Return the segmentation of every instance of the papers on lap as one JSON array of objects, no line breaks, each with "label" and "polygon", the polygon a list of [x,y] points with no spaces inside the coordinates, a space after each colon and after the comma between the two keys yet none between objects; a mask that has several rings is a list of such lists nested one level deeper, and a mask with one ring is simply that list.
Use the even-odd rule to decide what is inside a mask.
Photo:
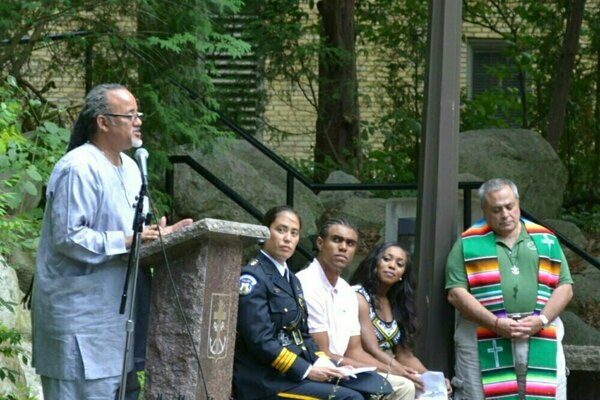
[{"label": "papers on lap", "polygon": [[417,391],[416,398],[420,400],[447,400],[447,390],[445,381],[444,376],[442,372],[428,371],[420,375],[420,379],[424,382],[424,392],[420,391]]},{"label": "papers on lap", "polygon": [[338,367],[329,359],[325,357],[319,357],[312,366],[319,367],[329,367],[338,368],[341,373],[345,376],[355,378],[357,374],[368,371],[375,371],[376,367],[372,366],[366,367],[361,367],[357,368],[345,366],[343,367]]},{"label": "papers on lap", "polygon": [[356,368],[342,367],[339,368],[340,370],[344,375],[345,376],[355,378],[360,373],[370,371],[375,371],[377,367],[371,366],[373,367],[360,367]]}]

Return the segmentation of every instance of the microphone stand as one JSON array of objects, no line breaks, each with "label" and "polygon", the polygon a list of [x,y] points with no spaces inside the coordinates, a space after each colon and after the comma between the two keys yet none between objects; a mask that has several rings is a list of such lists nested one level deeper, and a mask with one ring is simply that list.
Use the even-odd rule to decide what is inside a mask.
[{"label": "microphone stand", "polygon": [[130,346],[132,335],[134,328],[133,318],[135,309],[135,304],[137,285],[142,234],[143,229],[146,218],[143,211],[144,205],[144,200],[147,195],[147,187],[143,180],[139,193],[134,216],[133,227],[133,237],[128,259],[128,265],[120,307],[119,313],[124,315],[128,294],[129,279],[133,271],[133,280],[130,307],[126,324],[126,337],[124,354],[119,393],[119,400],[125,400],[127,377],[127,369],[130,357]]}]

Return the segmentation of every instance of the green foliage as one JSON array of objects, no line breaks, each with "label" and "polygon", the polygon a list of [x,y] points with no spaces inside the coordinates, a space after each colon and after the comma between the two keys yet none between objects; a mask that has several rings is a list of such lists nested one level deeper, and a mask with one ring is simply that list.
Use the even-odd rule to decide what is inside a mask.
[{"label": "green foliage", "polygon": [[[423,104],[428,13],[427,3],[419,0],[372,0],[355,2],[357,49],[369,55],[374,54],[385,63],[384,96],[369,98],[363,94],[360,101],[379,103],[383,112],[374,122],[362,123],[361,131],[364,166],[354,173],[363,181],[414,181],[417,173]],[[532,129],[545,134],[554,81],[570,6],[569,2],[528,0],[509,2],[494,0],[464,0],[463,18],[466,22],[482,27],[505,41],[504,55],[515,69],[497,68],[491,72],[503,85],[472,98],[463,95],[461,107],[461,130],[518,127]],[[569,185],[566,203],[589,204],[599,198],[600,176],[600,145],[589,146],[600,141],[599,73],[600,35],[600,9],[589,7],[585,17],[580,50],[570,92],[565,129],[558,154],[569,170]],[[319,44],[314,39],[318,34],[318,26],[309,17],[314,2],[303,8],[305,1],[266,1],[257,8],[264,18],[255,22],[261,44],[255,49],[269,62],[265,71],[267,81],[282,77],[291,84],[288,96],[299,87],[317,108],[315,89],[309,83],[317,80],[316,58]],[[308,160],[294,164],[311,174],[317,169],[328,169],[328,160],[322,165],[312,165]],[[517,84],[511,87],[506,84],[509,73],[517,78]]]},{"label": "green foliage", "polygon": [[[361,132],[363,143],[363,152],[364,158],[361,163],[362,169],[356,164],[351,164],[346,167],[352,171],[359,181],[365,183],[404,183],[416,181],[416,175],[413,171],[415,160],[414,154],[410,153],[412,146],[407,146],[402,136],[397,134],[384,119],[373,123],[363,122]],[[315,163],[311,160],[301,159],[294,159],[289,161],[292,166],[305,176],[313,176],[315,167],[325,170],[334,170],[337,165],[333,160],[327,157],[322,164]],[[406,116],[400,116],[395,119],[403,122],[404,129],[416,136],[420,131],[420,123]],[[407,191],[376,191],[372,193],[378,197],[400,197],[414,194]],[[381,136],[383,136],[383,144],[381,147]]]},{"label": "green foliage", "polygon": [[139,382],[140,386],[140,393],[138,397],[138,398],[143,399],[144,399],[144,391],[145,387],[146,377],[145,371],[137,371],[137,378]]},{"label": "green foliage", "polygon": [[[461,126],[462,130],[507,126],[503,121],[510,120],[512,125],[535,130],[545,135],[547,130],[552,92],[555,82],[570,4],[558,1],[542,2],[534,0],[524,0],[517,2],[506,2],[494,0],[465,0],[464,5],[464,20],[495,32],[507,43],[504,54],[517,67],[517,76],[521,81],[519,87],[504,91],[496,90],[463,103],[461,111]],[[590,7],[585,14],[579,51],[572,79],[565,123],[558,152],[569,173],[569,184],[565,199],[567,204],[576,205],[591,204],[599,199],[597,187],[600,183],[600,156],[599,147],[589,146],[600,141],[599,79],[600,30],[599,26],[600,9]],[[498,77],[502,78],[502,71],[495,71]]]},{"label": "green foliage", "polygon": [[584,232],[596,236],[600,235],[600,205],[597,204],[590,207],[590,206],[581,205],[575,206],[562,210],[561,214],[561,218],[574,223]]},{"label": "green foliage", "polygon": [[[384,70],[387,75],[382,88],[386,95],[372,99],[360,94],[362,100],[377,102],[384,110],[378,119],[361,127],[361,152],[366,165],[350,162],[342,167],[347,171],[358,176],[365,181],[371,182],[381,178],[386,181],[413,180],[417,173],[419,135],[421,127],[427,32],[427,3],[419,0],[408,0],[400,2],[389,0],[355,1],[355,14],[357,49],[365,53],[373,53],[377,59],[384,60]],[[346,56],[328,47],[320,40],[320,21],[314,8],[315,2],[292,0],[270,0],[258,2],[248,2],[244,12],[258,14],[260,18],[250,20],[245,26],[250,37],[254,38],[253,51],[265,61],[263,74],[266,85],[275,84],[270,91],[280,101],[291,101],[293,95],[301,92],[317,114],[319,105],[318,92],[319,56],[330,56],[336,59]],[[314,176],[316,171],[327,171],[341,167],[332,160],[327,158],[321,164],[309,161],[295,160],[293,164],[310,176]],[[292,133],[265,124],[265,128],[271,136],[282,139]],[[378,144],[375,148],[369,143],[374,138]]]},{"label": "green foliage", "polygon": [[18,383],[16,386],[17,386],[17,392],[15,393],[9,393],[5,395],[4,396],[0,395],[0,400],[37,400],[38,398],[30,393],[30,389]]},{"label": "green foliage", "polygon": [[[140,107],[148,116],[143,129],[145,145],[151,152],[152,172],[167,166],[167,151],[180,143],[209,150],[214,139],[225,134],[215,126],[216,115],[213,110],[219,107],[215,101],[210,73],[214,67],[202,56],[212,52],[238,57],[249,51],[249,46],[244,42],[215,28],[213,23],[220,15],[239,12],[243,0],[186,0],[175,3],[156,0],[136,0],[104,2],[100,5],[90,0],[56,0],[45,2],[43,7],[36,3],[11,0],[2,4],[0,24],[9,27],[4,33],[10,44],[0,47],[0,65],[15,76],[19,86],[49,106],[53,105],[44,97],[45,91],[56,86],[55,77],[59,76],[76,80],[84,79],[88,88],[98,83],[117,82],[124,84],[137,96]],[[55,41],[39,40],[52,35],[74,31],[82,33],[63,37]],[[43,63],[31,63],[40,48],[45,51]],[[32,41],[19,45],[19,39],[28,34]],[[68,127],[75,115],[70,115],[63,121]],[[32,64],[36,66],[35,72],[27,67]]]},{"label": "green foliage", "polygon": [[520,104],[518,95],[515,95],[515,89],[511,88],[504,90],[501,88],[487,90],[475,97],[470,99],[465,96],[461,99],[461,107],[460,132],[476,129],[507,128],[514,126],[520,122]]},{"label": "green foliage", "polygon": [[[388,0],[377,0],[366,2],[356,1],[355,6],[356,39],[364,53],[372,51],[387,63],[385,70],[388,75],[384,88],[386,95],[373,100],[380,102],[385,111],[378,120],[361,127],[361,154],[366,164],[359,163],[360,157],[349,157],[349,150],[337,149],[348,161],[344,166],[328,157],[320,163],[304,160],[294,160],[293,164],[308,176],[321,176],[320,171],[329,171],[341,168],[365,181],[371,182],[383,177],[392,180],[416,175],[416,159],[413,155],[418,154],[418,135],[414,131],[416,125],[420,129],[425,40],[426,36],[427,6],[426,2],[415,0],[396,2]],[[319,75],[319,60],[341,60],[349,55],[329,47],[320,38],[320,20],[314,8],[316,2],[292,0],[270,0],[262,2],[250,2],[245,11],[257,13],[261,18],[249,22],[247,26],[250,36],[256,39],[253,49],[259,57],[265,60],[264,73],[265,84],[277,84],[271,89],[278,101],[291,102],[292,96],[300,91],[313,108],[315,117],[319,111],[318,87]],[[266,129],[272,137],[283,139],[292,133],[266,124]],[[370,146],[369,141],[373,138],[384,145],[374,148]],[[384,152],[393,154],[390,159]],[[372,100],[363,96],[364,101]],[[288,83],[282,87],[281,82]]]},{"label": "green foliage", "polygon": [[[17,250],[34,251],[37,247],[37,240],[41,223],[42,211],[38,206],[44,182],[48,179],[52,167],[65,150],[69,132],[58,125],[61,112],[53,108],[44,106],[39,100],[30,98],[26,92],[19,88],[15,79],[10,76],[0,84],[0,175],[3,179],[0,183],[0,229],[3,233],[3,239],[0,243],[0,255],[5,256]],[[0,323],[0,354],[6,358],[20,358],[25,365],[29,360],[21,345],[21,333]],[[27,388],[18,386],[18,372],[5,366],[0,366],[0,380],[8,379],[19,388],[17,393],[7,394],[5,399],[30,399]],[[0,298],[0,307],[14,312],[15,303]],[[36,126],[33,130],[23,132],[23,127]]]},{"label": "green foliage", "polygon": [[[215,138],[227,135],[215,123],[214,109],[218,108],[210,75],[216,70],[204,55],[224,53],[236,58],[250,50],[265,62],[262,73],[265,84],[287,82],[288,86],[273,93],[288,100],[294,92],[301,91],[317,111],[318,56],[328,51],[319,40],[320,28],[314,1],[288,0],[247,1],[245,5],[239,0],[214,0],[171,2],[148,0],[97,3],[88,0],[39,2],[10,0],[0,4],[0,29],[10,41],[0,49],[0,66],[15,75],[18,85],[48,108],[54,107],[43,96],[52,85],[52,74],[77,77],[87,61],[85,78],[89,85],[106,81],[118,81],[130,86],[139,99],[141,109],[149,115],[143,128],[145,142],[150,149],[153,174],[166,164],[167,150],[181,144],[210,149]],[[381,89],[386,95],[370,99],[363,94],[360,100],[377,102],[383,110],[378,119],[362,126],[364,166],[348,166],[363,180],[413,181],[417,171],[423,105],[427,28],[427,3],[420,0],[356,0],[355,4],[357,50],[384,60],[385,79]],[[527,0],[512,2],[493,0],[464,0],[464,20],[495,33],[506,42],[505,55],[513,62],[522,85],[504,90],[492,90],[472,99],[464,97],[461,109],[461,130],[518,125],[545,133],[554,77],[569,6],[568,2]],[[578,198],[580,193],[598,197],[600,153],[589,146],[600,139],[597,87],[600,20],[597,9],[589,7],[585,18],[581,54],[572,85],[565,129],[559,152],[570,173],[568,201],[586,201]],[[252,38],[252,47],[226,33],[223,27],[215,24],[221,16],[238,12],[255,18],[245,18],[243,32]],[[93,33],[60,41],[40,41],[17,45],[19,39],[27,34],[37,39],[68,30],[81,30]],[[32,52],[42,48],[48,50],[48,57],[33,75],[30,69]],[[35,170],[19,186],[19,193],[34,192]],[[282,137],[289,133],[267,125],[265,129]],[[17,203],[13,194],[5,194],[2,204]],[[68,125],[70,117],[62,116],[56,126]],[[306,167],[310,172],[328,165]],[[506,71],[499,70],[493,72],[501,78]]]},{"label": "green foliage", "polygon": [[[28,361],[23,349],[19,346],[22,339],[22,337],[20,333],[13,329],[8,328],[2,324],[0,324],[0,354],[6,358],[21,357],[23,362],[27,363]],[[10,368],[0,367],[0,380],[9,379],[14,385],[17,381],[18,373]]]},{"label": "green foliage", "polygon": [[[62,156],[65,131],[58,126],[70,126],[74,113],[65,114],[45,96],[48,90],[56,87],[55,76],[80,80],[84,78],[88,88],[101,82],[119,82],[127,85],[137,97],[140,107],[148,116],[143,129],[145,145],[152,153],[152,182],[160,180],[157,172],[167,165],[167,153],[177,145],[187,145],[209,149],[216,138],[226,135],[215,125],[217,107],[210,74],[214,66],[201,58],[205,53],[213,52],[237,57],[249,51],[249,46],[241,40],[216,30],[212,23],[219,15],[240,11],[242,0],[214,0],[169,2],[148,0],[97,3],[87,0],[55,0],[42,3],[10,0],[0,5],[0,25],[6,45],[0,46],[0,67],[4,73],[11,71],[13,85],[21,91],[19,95],[32,99],[23,112],[24,120],[19,120],[16,115],[24,105],[17,100],[5,104],[2,110],[4,122],[1,145],[3,157],[0,161],[1,172],[12,171],[3,184],[0,202],[3,228],[20,233],[19,228],[29,228],[25,244],[31,248],[37,231],[35,224],[42,210],[31,210],[30,224],[25,223],[26,213],[18,213],[21,219],[15,220],[11,211],[27,196],[39,196],[38,192],[52,166],[56,162],[55,149]],[[13,241],[2,241],[0,252],[10,249]],[[44,39],[65,32],[69,33],[55,41]],[[55,115],[52,120],[43,121],[43,113]],[[43,50],[44,63],[35,62]],[[163,197],[157,192],[158,203],[164,204]],[[21,43],[23,36],[30,40]]]},{"label": "green foliage", "polygon": [[[0,48],[0,75],[3,81],[0,87],[0,215],[0,230],[4,232],[0,247],[0,255],[20,249],[35,250],[43,209],[42,190],[54,164],[65,151],[69,133],[63,126],[70,126],[79,106],[63,111],[48,93],[57,86],[57,76],[65,81],[84,82],[88,88],[102,82],[119,82],[129,87],[138,97],[140,107],[149,117],[144,128],[144,139],[152,154],[153,172],[166,164],[167,151],[179,143],[209,148],[213,138],[224,135],[215,126],[215,103],[209,76],[212,66],[201,61],[205,52],[220,52],[238,56],[250,50],[244,42],[215,30],[211,21],[219,14],[239,11],[242,0],[214,0],[170,2],[147,0],[133,0],[101,2],[86,0],[53,0],[44,2],[10,0],[0,3],[0,40],[5,41]],[[1,352],[9,356],[20,356],[17,332],[3,329],[0,333]],[[0,367],[0,379],[15,380],[15,372]],[[1,298],[0,305],[11,306]],[[59,40],[48,40],[52,35]],[[164,198],[158,194],[159,203]]]},{"label": "green foliage", "polygon": [[[293,97],[300,93],[311,107],[311,112],[315,117],[314,125],[319,111],[318,85],[319,75],[319,57],[339,55],[338,51],[327,46],[320,38],[321,22],[314,1],[290,0],[248,1],[244,12],[259,17],[250,19],[245,25],[245,30],[252,41],[252,50],[263,63],[262,76],[265,86],[261,94],[265,103],[271,100],[282,102],[293,107]],[[299,132],[286,131],[265,121],[264,128],[267,134],[277,141]],[[313,172],[325,169],[336,164],[331,160],[327,160],[320,165],[310,168]],[[267,92],[272,94],[273,99],[266,98]]]},{"label": "green foliage", "polygon": [[[27,353],[21,346],[22,336],[17,330],[7,327],[0,322],[0,355],[6,359],[20,357],[23,363],[27,364],[29,360]],[[34,399],[29,394],[27,388],[24,388],[18,381],[19,373],[8,367],[0,365],[0,381],[7,379],[18,387],[18,393],[10,393],[4,396],[0,393],[0,400],[25,400]],[[0,298],[0,309],[5,308],[10,312],[14,312],[15,303]]]},{"label": "green foliage", "polygon": [[[361,179],[371,182],[415,182],[417,175],[420,137],[422,128],[425,72],[426,64],[428,7],[426,2],[415,0],[408,0],[400,2],[391,0],[358,1],[356,14],[357,20],[358,40],[365,52],[371,52],[377,55],[378,59],[384,60],[386,76],[383,87],[386,96],[381,96],[374,100],[380,105],[383,112],[375,122],[368,124],[363,122],[362,130],[364,165]],[[383,146],[371,148],[368,144],[374,140]]]},{"label": "green foliage", "polygon": [[138,65],[138,82],[130,85],[147,117],[143,125],[144,144],[151,152],[151,185],[154,202],[160,214],[167,211],[168,198],[155,189],[162,178],[158,173],[168,167],[167,154],[176,152],[177,144],[210,151],[218,138],[230,136],[216,125],[216,112],[218,108],[211,76],[215,68],[205,55],[213,53],[238,57],[249,51],[249,45],[233,36],[220,32],[213,22],[225,13],[238,12],[241,5],[240,0],[200,1],[180,1],[175,8],[172,3],[160,1],[148,1],[142,6],[138,18],[136,49],[134,62]]},{"label": "green foliage", "polygon": [[[309,13],[314,7],[304,7],[302,1],[296,0],[268,0],[264,1],[249,1],[244,12],[257,14],[261,18],[251,19],[245,27],[255,41],[253,48],[259,58],[268,61],[265,65],[263,73],[267,84],[280,79],[288,82],[290,91],[294,88],[299,88],[316,110],[317,101],[316,82],[318,78],[317,66],[318,62],[318,56],[321,46],[318,39],[319,29],[318,19],[311,18]],[[279,93],[285,98],[289,93]]]},{"label": "green foliage", "polygon": [[[566,10],[557,2],[541,2],[533,0],[525,0],[515,3],[497,1],[467,0],[464,4],[464,20],[477,26],[481,26],[498,35],[507,44],[503,51],[504,55],[513,63],[519,86],[503,93],[499,91],[490,94],[501,101],[501,107],[511,102],[519,105],[521,117],[515,121],[513,116],[513,125],[517,123],[524,128],[545,132],[547,123],[547,113],[549,108],[555,70],[558,63],[566,16]],[[502,81],[503,76],[507,71],[497,70],[493,73]],[[464,113],[469,114],[472,110],[465,106]],[[472,114],[477,114],[479,110],[475,109]],[[489,122],[484,119],[483,124]]]},{"label": "green foliage", "polygon": [[[415,162],[414,146],[420,132],[421,126],[420,122],[407,115],[399,115],[394,118],[382,119],[373,124],[363,123],[362,137],[364,141],[363,150],[365,155],[363,163],[364,167],[358,179],[363,182],[386,183],[411,182],[416,181],[416,175],[414,170]],[[377,143],[377,136],[383,136],[382,147],[377,146],[370,143]],[[399,131],[408,133],[404,135],[398,134]]]},{"label": "green foliage", "polygon": [[[40,102],[29,98],[26,93],[17,86],[14,78],[9,77],[0,86],[0,175],[3,179],[0,185],[0,230],[5,233],[0,244],[0,254],[6,255],[12,251],[20,249],[34,250],[37,246],[37,241],[42,211],[37,205],[42,195],[42,185],[48,178],[54,164],[64,151],[69,134],[67,130],[58,126],[53,120],[57,120],[57,114],[44,108]],[[23,133],[22,127],[29,125],[37,125],[36,129]]]}]

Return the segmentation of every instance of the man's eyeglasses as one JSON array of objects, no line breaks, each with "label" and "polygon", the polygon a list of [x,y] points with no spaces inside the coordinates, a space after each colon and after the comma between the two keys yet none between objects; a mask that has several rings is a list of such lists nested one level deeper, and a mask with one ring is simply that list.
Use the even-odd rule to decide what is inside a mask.
[{"label": "man's eyeglasses", "polygon": [[145,116],[143,112],[136,112],[138,113],[130,114],[108,113],[106,113],[102,114],[106,116],[121,117],[126,118],[130,120],[132,123],[136,118],[142,120],[143,120]]}]

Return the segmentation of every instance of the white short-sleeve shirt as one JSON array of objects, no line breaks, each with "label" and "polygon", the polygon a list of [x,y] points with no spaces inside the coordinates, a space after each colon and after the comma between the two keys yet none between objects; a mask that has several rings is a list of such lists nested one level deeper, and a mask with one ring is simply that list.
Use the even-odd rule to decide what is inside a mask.
[{"label": "white short-sleeve shirt", "polygon": [[296,274],[301,282],[308,311],[308,325],[310,333],[327,332],[329,340],[329,352],[343,356],[346,352],[350,337],[360,335],[360,325],[358,315],[358,301],[355,292],[345,280],[339,277],[334,288],[330,283],[316,257],[309,266]]}]

